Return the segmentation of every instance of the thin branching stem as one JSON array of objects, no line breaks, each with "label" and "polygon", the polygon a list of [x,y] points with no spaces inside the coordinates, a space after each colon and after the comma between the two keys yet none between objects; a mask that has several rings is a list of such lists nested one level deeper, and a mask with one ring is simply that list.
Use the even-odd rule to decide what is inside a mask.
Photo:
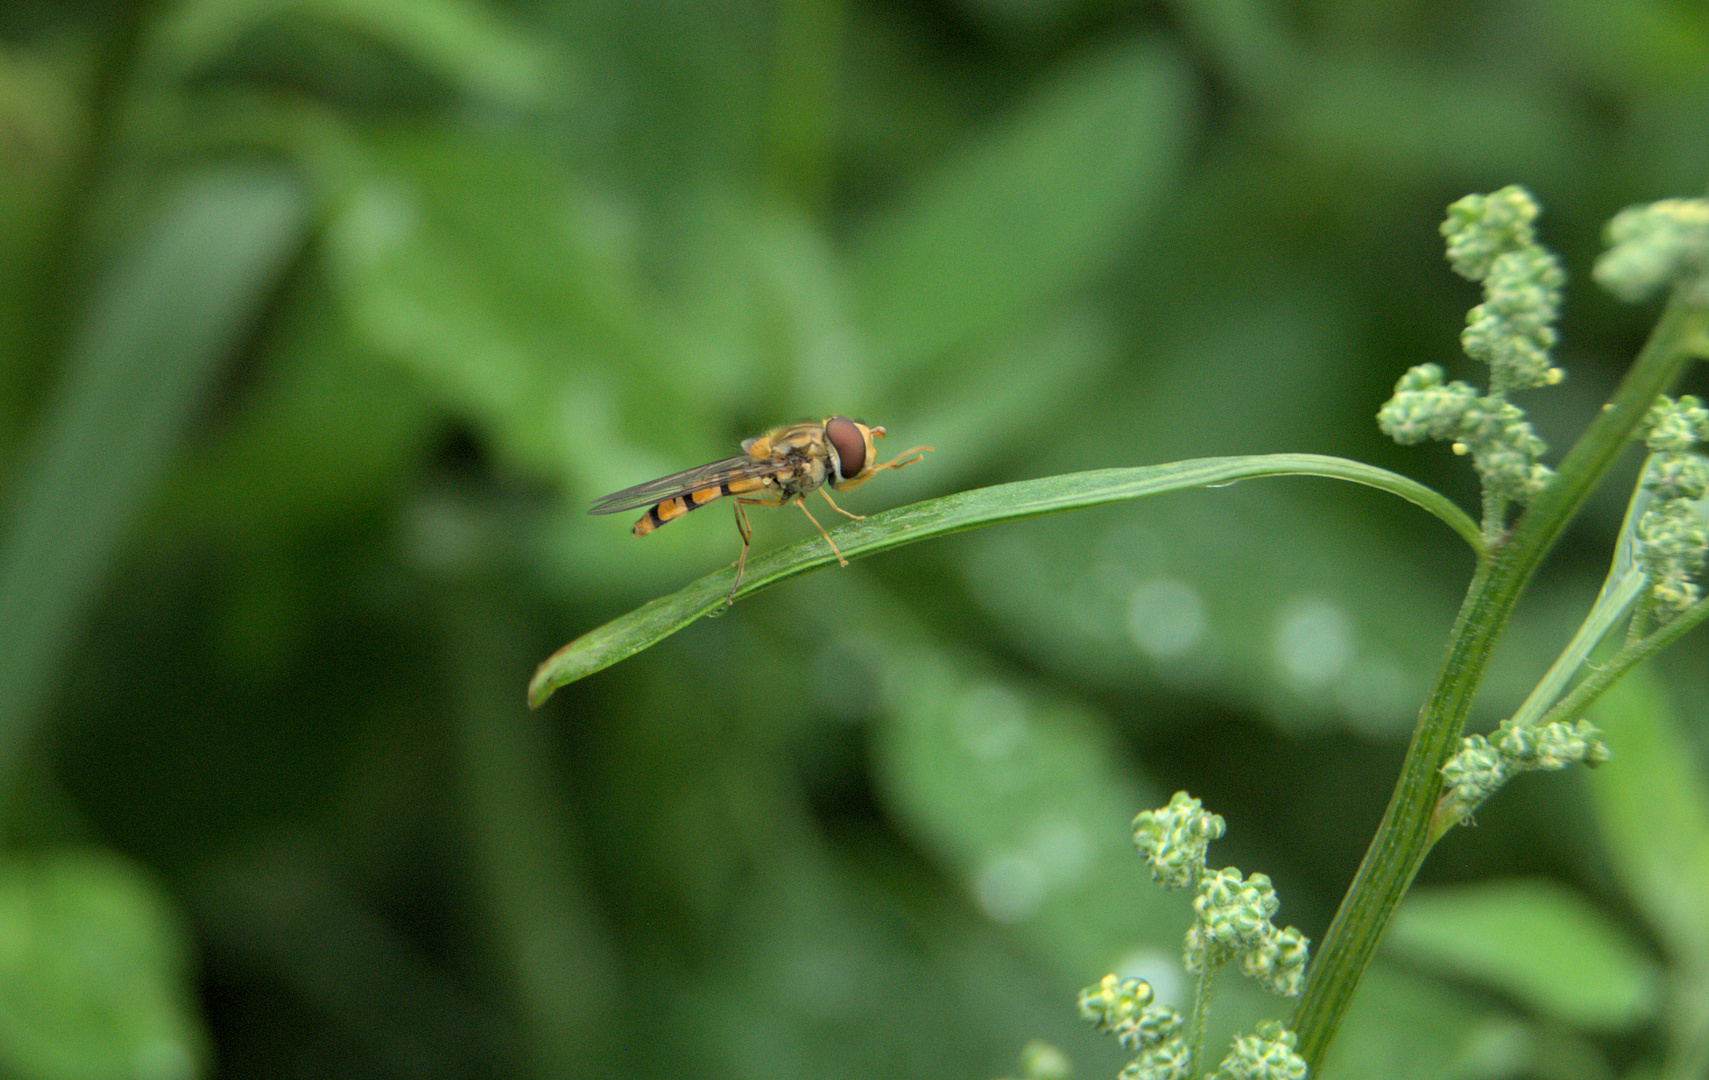
[{"label": "thin branching stem", "polygon": [[1318,952],[1291,1024],[1299,1037],[1298,1049],[1313,1074],[1318,1072],[1360,980],[1431,844],[1433,815],[1442,787],[1441,767],[1460,744],[1465,721],[1495,643],[1537,566],[1631,437],[1658,396],[1668,390],[1700,348],[1709,322],[1709,312],[1675,301],[1669,304],[1642,352],[1611,400],[1564,459],[1558,473],[1522,516],[1505,542],[1481,558],[1455,623],[1436,683],[1424,705],[1388,809]]},{"label": "thin branching stem", "polygon": [[1189,1060],[1199,1072],[1203,1073],[1203,1054],[1217,978],[1222,965],[1207,958],[1202,966],[1196,985],[1188,1036]]}]

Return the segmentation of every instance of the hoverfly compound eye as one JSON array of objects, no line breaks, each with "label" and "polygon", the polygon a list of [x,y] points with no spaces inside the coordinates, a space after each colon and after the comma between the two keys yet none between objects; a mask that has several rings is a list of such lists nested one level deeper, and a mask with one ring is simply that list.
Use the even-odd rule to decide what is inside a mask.
[{"label": "hoverfly compound eye", "polygon": [[838,466],[837,470],[841,479],[851,479],[859,475],[866,466],[867,440],[859,424],[846,417],[836,416],[827,420],[824,426],[826,435],[837,455]]}]

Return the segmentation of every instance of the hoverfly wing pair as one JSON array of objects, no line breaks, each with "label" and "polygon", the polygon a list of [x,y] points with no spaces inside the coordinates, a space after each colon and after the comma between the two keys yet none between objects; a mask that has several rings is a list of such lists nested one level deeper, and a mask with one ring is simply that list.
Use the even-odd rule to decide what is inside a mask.
[{"label": "hoverfly wing pair", "polygon": [[599,515],[617,513],[647,507],[649,511],[633,526],[634,535],[644,536],[663,524],[712,501],[750,488],[755,480],[755,459],[745,454],[653,480],[606,496],[594,502],[588,513]]},{"label": "hoverfly wing pair", "polygon": [[883,464],[876,463],[874,439],[886,436],[884,427],[871,427],[839,415],[817,422],[804,422],[775,429],[743,442],[743,454],[627,488],[597,500],[590,509],[591,514],[610,514],[647,507],[647,512],[633,525],[633,535],[644,537],[662,525],[721,498],[733,496],[738,530],[743,540],[728,604],[742,581],[751,534],[744,506],[797,504],[822,535],[842,566],[848,563],[819,522],[810,514],[802,500],[817,489],[836,511],[854,520],[862,518],[837,506],[824,485],[840,490],[852,489],[883,469],[898,469],[919,460],[934,447],[916,447]]}]

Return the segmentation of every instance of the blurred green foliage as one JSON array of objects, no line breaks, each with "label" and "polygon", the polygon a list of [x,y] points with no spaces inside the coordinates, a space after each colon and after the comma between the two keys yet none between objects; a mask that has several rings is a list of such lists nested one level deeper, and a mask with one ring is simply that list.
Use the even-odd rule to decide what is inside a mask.
[{"label": "blurred green foliage", "polygon": [[[1471,563],[1451,532],[1383,494],[1311,480],[1267,481],[981,530],[786,582],[526,711],[527,677],[563,641],[732,560],[738,540],[718,509],[639,542],[584,507],[604,492],[726,455],[737,440],[782,421],[846,411],[938,452],[844,500],[864,512],[1001,480],[1210,455],[1288,451],[1343,454],[1428,479],[1472,505],[1470,473],[1444,451],[1387,446],[1371,417],[1407,365],[1454,360],[1470,288],[1446,271],[1435,226],[1453,197],[1520,181],[1546,204],[1541,233],[1572,270],[1560,358],[1569,386],[1525,403],[1557,447],[1580,430],[1643,337],[1647,312],[1616,307],[1584,283],[1602,222],[1628,202],[1700,191],[1709,172],[1709,18],[1682,2],[1325,3],[948,0],[944,4],[215,0],[133,5],[16,0],[0,19],[0,598],[0,807],[0,1072],[24,1078],[247,1076],[996,1077],[1035,1036],[1065,1048],[1083,1076],[1113,1075],[1118,1054],[1074,1019],[1074,992],[1116,966],[1145,972],[1169,998],[1186,901],[1153,891],[1127,845],[1127,820],[1186,787],[1231,824],[1212,860],[1274,877],[1287,922],[1320,936],[1375,824]],[[1670,892],[1671,871],[1703,850],[1703,643],[1688,637],[1628,717],[1643,748],[1596,775],[1523,781],[1435,854],[1421,887],[1523,879],[1421,906],[1395,959],[1366,981],[1330,1076],[1599,1078],[1678,1056],[1703,1030],[1654,988],[1709,982],[1696,900]],[[1600,581],[1626,493],[1610,489],[1564,545],[1506,642],[1481,715],[1492,727],[1565,642]],[[1480,951],[1465,922],[1544,894],[1547,932]],[[1229,979],[1212,1044],[1282,1006]],[[1577,942],[1619,989],[1619,1001],[1542,992],[1591,962],[1558,954]],[[795,514],[754,513],[758,550],[812,535]],[[1658,827],[1643,812],[1652,791],[1685,805]]]}]

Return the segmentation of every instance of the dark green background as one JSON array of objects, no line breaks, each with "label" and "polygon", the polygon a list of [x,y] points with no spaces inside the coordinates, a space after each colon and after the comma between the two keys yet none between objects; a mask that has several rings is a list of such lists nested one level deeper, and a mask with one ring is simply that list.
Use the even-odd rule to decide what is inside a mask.
[{"label": "dark green background", "polygon": [[[13,1],[0,15],[0,758],[0,935],[33,948],[0,957],[0,1073],[25,1077],[997,1077],[1032,1037],[1062,1045],[1085,1076],[1113,1076],[1121,1057],[1074,1018],[1074,991],[1136,955],[1166,972],[1187,921],[1187,899],[1153,890],[1126,840],[1130,816],[1186,787],[1230,822],[1211,860],[1274,877],[1288,922],[1319,939],[1376,823],[1472,561],[1450,532],[1406,503],[1320,480],[1276,480],[982,530],[792,580],[556,696],[537,714],[522,705],[533,666],[568,639],[732,560],[738,539],[720,507],[637,542],[624,518],[584,514],[598,495],[721,456],[768,425],[847,412],[937,452],[839,501],[862,512],[1008,479],[1208,455],[1309,450],[1386,464],[1477,503],[1468,467],[1442,447],[1394,448],[1372,418],[1406,367],[1431,360],[1478,382],[1456,339],[1477,290],[1448,272],[1436,228],[1452,199],[1517,181],[1533,190],[1570,275],[1559,359],[1568,383],[1522,400],[1557,453],[1585,423],[1642,340],[1653,311],[1620,307],[1588,283],[1603,221],[1627,203],[1700,192],[1709,173],[1709,18],[1697,3],[1029,0],[531,3],[219,0],[134,6]],[[1573,980],[1544,963],[1515,984],[1423,949],[1372,973],[1333,1066],[1340,1076],[1606,1076],[1673,1053],[1653,995],[1624,1011],[1552,1006],[1533,991]],[[1622,943],[1625,973],[1703,976],[1673,949],[1579,775],[1521,780],[1432,856],[1425,886],[1545,876]],[[1475,722],[1493,728],[1570,636],[1605,570],[1635,457],[1568,536],[1504,644]],[[1662,672],[1685,733],[1672,790],[1627,760],[1624,791],[1702,792],[1692,751],[1706,698],[1702,640],[1688,637]],[[1287,1007],[1228,975],[1212,1043]],[[760,550],[813,534],[797,513],[752,513]],[[1186,633],[1179,651],[1142,649],[1149,633]]]}]

